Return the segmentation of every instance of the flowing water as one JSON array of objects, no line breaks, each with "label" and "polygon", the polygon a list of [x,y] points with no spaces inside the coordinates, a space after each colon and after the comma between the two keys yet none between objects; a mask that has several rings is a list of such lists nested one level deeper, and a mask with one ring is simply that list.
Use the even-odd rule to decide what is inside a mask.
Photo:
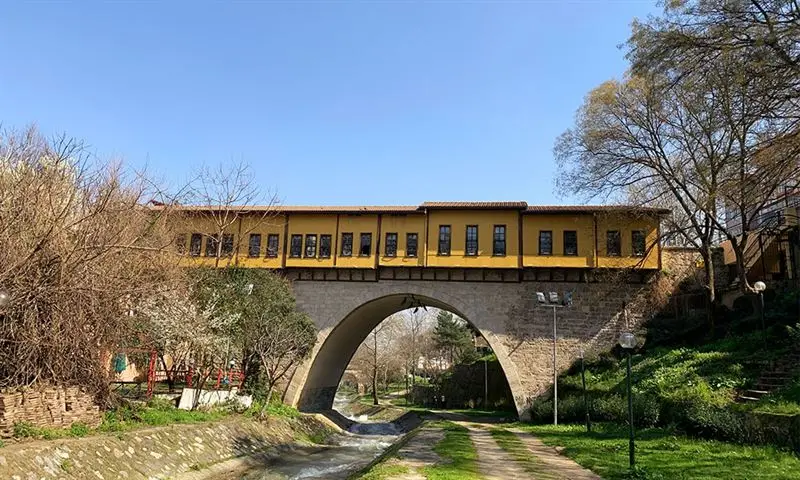
[{"label": "flowing water", "polygon": [[351,399],[337,394],[334,404],[335,409],[357,423],[352,426],[349,432],[335,435],[330,441],[331,445],[311,447],[300,447],[289,452],[262,469],[258,469],[245,474],[242,478],[250,480],[276,480],[327,479],[334,480],[347,478],[350,474],[367,465],[396,441],[401,433],[394,424],[373,422],[365,415],[353,417],[346,407]]}]

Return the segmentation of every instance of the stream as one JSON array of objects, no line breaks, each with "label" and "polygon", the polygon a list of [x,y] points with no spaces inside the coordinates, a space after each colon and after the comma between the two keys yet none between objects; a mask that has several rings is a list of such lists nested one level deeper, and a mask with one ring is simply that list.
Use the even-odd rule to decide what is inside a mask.
[{"label": "stream", "polygon": [[337,393],[334,403],[334,409],[358,423],[352,426],[349,432],[335,435],[330,440],[331,445],[308,447],[298,447],[289,454],[283,456],[263,469],[253,469],[240,478],[250,480],[257,480],[346,479],[350,474],[367,465],[398,439],[401,433],[394,424],[372,421],[365,415],[355,417],[346,409],[351,399]]}]

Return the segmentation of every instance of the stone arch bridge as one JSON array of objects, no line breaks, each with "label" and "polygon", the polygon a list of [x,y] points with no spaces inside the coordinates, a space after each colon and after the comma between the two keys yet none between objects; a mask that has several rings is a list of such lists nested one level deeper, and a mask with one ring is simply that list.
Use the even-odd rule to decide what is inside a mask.
[{"label": "stone arch bridge", "polygon": [[558,310],[557,368],[566,370],[579,355],[579,351],[611,346],[628,321],[634,327],[649,315],[653,307],[649,297],[657,272],[641,273],[625,281],[593,278],[589,271],[573,276],[556,270],[540,269],[522,272],[494,270],[487,272],[452,269],[405,269],[399,276],[396,270],[384,275],[380,270],[344,276],[342,271],[327,273],[297,269],[285,272],[292,282],[299,307],[311,316],[319,330],[317,343],[310,358],[295,371],[285,391],[285,401],[304,411],[330,410],[339,383],[352,356],[367,334],[386,317],[408,307],[409,300],[450,311],[465,319],[480,331],[496,354],[506,376],[520,417],[526,418],[530,400],[552,386],[552,308],[538,306],[535,292],[573,292],[573,306]]}]

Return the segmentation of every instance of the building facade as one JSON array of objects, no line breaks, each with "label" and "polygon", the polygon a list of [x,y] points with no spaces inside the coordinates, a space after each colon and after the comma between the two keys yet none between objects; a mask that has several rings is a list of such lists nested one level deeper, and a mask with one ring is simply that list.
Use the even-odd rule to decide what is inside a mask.
[{"label": "building facade", "polygon": [[385,267],[405,267],[518,270],[541,267],[570,269],[633,268],[655,270],[660,269],[659,220],[664,210],[618,206],[530,206],[524,202],[427,202],[417,206],[315,207],[238,207],[234,213],[207,207],[181,207],[186,220],[176,244],[189,264],[279,269],[340,269],[373,270]]}]

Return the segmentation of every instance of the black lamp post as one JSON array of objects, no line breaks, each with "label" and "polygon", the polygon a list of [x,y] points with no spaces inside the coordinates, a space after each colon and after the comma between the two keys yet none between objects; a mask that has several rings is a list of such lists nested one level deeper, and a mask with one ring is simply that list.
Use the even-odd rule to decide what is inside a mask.
[{"label": "black lamp post", "polygon": [[765,323],[765,311],[764,292],[766,289],[766,284],[762,281],[758,281],[754,283],[753,288],[757,294],[759,298],[759,309],[761,324],[762,338],[766,350],[767,344],[766,330]]},{"label": "black lamp post", "polygon": [[589,405],[586,387],[585,371],[584,360],[584,351],[581,347],[580,352],[581,376],[583,393],[583,397],[585,412],[585,417],[587,432],[591,432],[591,425]]},{"label": "black lamp post", "polygon": [[631,378],[631,351],[636,345],[636,339],[633,333],[627,332],[622,332],[619,337],[619,345],[626,351],[627,357],[627,391],[628,403],[629,425],[629,463],[631,470],[635,465],[635,460],[634,421],[632,397]]}]

